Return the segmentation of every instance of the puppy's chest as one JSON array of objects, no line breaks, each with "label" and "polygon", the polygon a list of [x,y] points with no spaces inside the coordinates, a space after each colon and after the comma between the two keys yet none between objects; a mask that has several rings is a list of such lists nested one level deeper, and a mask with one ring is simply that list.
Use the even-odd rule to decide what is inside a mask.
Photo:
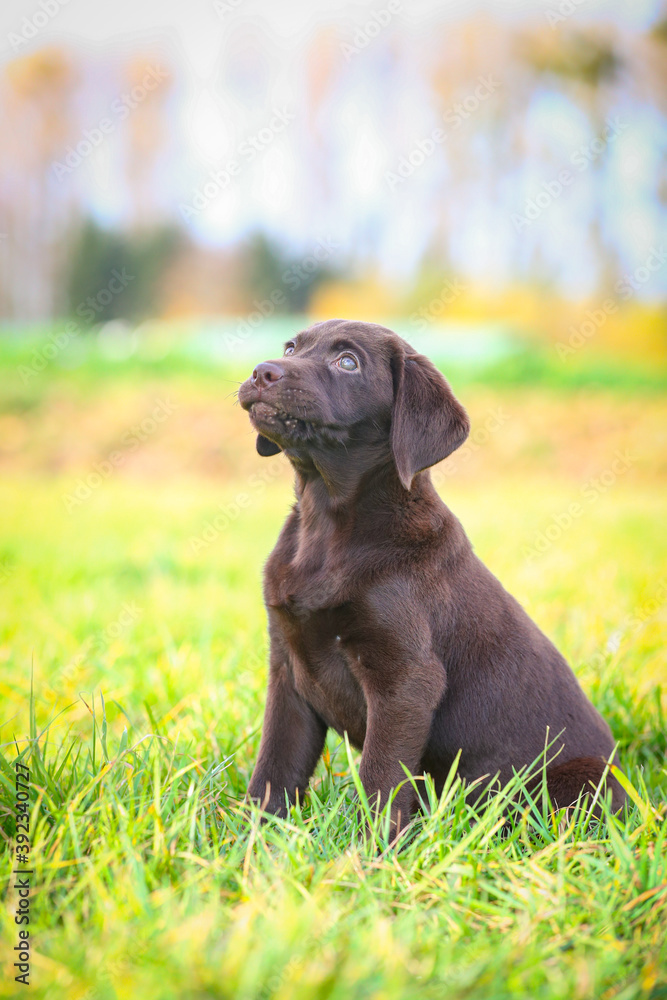
[{"label": "puppy's chest", "polygon": [[278,546],[271,555],[266,566],[265,579],[265,600],[268,606],[283,609],[293,617],[303,620],[311,614],[335,607],[349,600],[351,591],[354,587],[354,572],[351,566],[350,554],[333,540],[323,537],[311,537],[304,543],[297,535],[289,546]]},{"label": "puppy's chest", "polygon": [[278,609],[283,635],[290,653],[290,664],[296,689],[300,694],[330,726],[342,734],[347,731],[353,744],[361,747],[365,735],[367,708],[362,685],[363,666],[354,640],[350,639],[352,613],[346,606],[306,613],[296,613],[288,607]]},{"label": "puppy's chest", "polygon": [[357,630],[358,603],[354,599],[354,580],[330,561],[326,565],[307,568],[301,563],[291,564],[272,559],[267,566],[265,597],[268,607],[272,610],[288,649],[296,688],[329,725],[340,733],[347,731],[353,744],[361,746],[364,740],[366,721],[366,704],[359,678],[360,662],[353,638]]}]

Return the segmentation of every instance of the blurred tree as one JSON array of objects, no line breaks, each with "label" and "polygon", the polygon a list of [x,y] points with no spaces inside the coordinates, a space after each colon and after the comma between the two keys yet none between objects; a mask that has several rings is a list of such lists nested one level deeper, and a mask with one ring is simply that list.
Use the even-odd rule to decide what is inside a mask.
[{"label": "blurred tree", "polygon": [[[426,19],[394,26],[363,43],[363,58],[341,57],[341,42],[349,43],[352,31],[326,14],[287,58],[268,31],[235,19],[219,45],[222,119],[202,119],[204,139],[187,131],[188,67],[177,55],[167,70],[138,37],[121,55],[73,54],[49,47],[13,60],[0,74],[0,111],[4,123],[0,158],[0,316],[33,320],[75,309],[90,295],[104,291],[114,268],[137,274],[99,315],[243,313],[257,297],[280,291],[282,311],[303,311],[332,269],[331,260],[299,259],[285,248],[303,243],[311,232],[335,232],[369,287],[385,282],[392,301],[399,281],[421,269],[427,277],[452,272],[489,291],[521,281],[562,288],[589,281],[595,262],[602,289],[612,288],[619,273],[642,263],[643,243],[655,239],[667,200],[664,117],[667,112],[667,21],[657,19],[653,27],[619,29],[603,11],[549,20],[545,10],[505,18],[492,9],[452,12],[434,6]],[[592,138],[600,135],[610,115],[620,115],[637,128],[637,147],[616,158],[611,176],[607,149],[595,157],[574,198],[567,196],[537,224],[514,232],[511,214],[568,163],[584,115]],[[192,177],[200,157],[219,147],[236,153],[241,170],[228,189],[213,196],[185,240],[165,223],[177,213],[176,176]],[[293,112],[294,122],[247,157],[247,136],[269,132],[259,113],[276,95]],[[128,235],[81,223],[88,216],[116,220]],[[239,234],[255,226],[277,234],[239,242]],[[401,185],[387,187],[387,173],[401,163]],[[112,123],[101,142],[88,142],[105,118]],[[664,274],[653,281],[646,294],[664,289]],[[429,138],[435,126],[446,136],[436,144]],[[72,168],[55,170],[69,156]]]},{"label": "blurred tree", "polygon": [[319,285],[338,276],[338,271],[328,265],[318,262],[312,254],[301,257],[292,256],[261,232],[253,235],[242,250],[240,256],[240,265],[243,284],[249,299],[270,299],[272,293],[279,292],[284,296],[276,306],[276,311],[286,313],[302,313],[306,310],[314,292]]},{"label": "blurred tree", "polygon": [[50,169],[53,161],[74,134],[73,99],[77,76],[69,55],[57,48],[47,48],[14,60],[7,65],[0,80],[0,104],[3,110],[3,140],[0,146],[0,174],[3,180],[0,195],[0,230],[4,235],[0,247],[3,265],[0,271],[0,313],[6,316],[34,319],[52,315],[62,310],[64,299],[62,292],[60,242],[72,216],[73,204],[68,193],[55,180]]},{"label": "blurred tree", "polygon": [[88,220],[81,229],[70,259],[67,283],[69,313],[77,320],[92,324],[118,318],[136,321],[161,312],[161,284],[163,276],[182,247],[184,237],[180,230],[170,226],[156,227],[143,233],[128,234],[102,228],[92,220]]},{"label": "blurred tree", "polygon": [[[446,272],[452,265],[452,249],[458,235],[457,230],[462,207],[471,212],[479,202],[479,196],[485,191],[491,198],[493,185],[502,175],[502,166],[511,167],[506,158],[510,148],[506,133],[509,116],[500,114],[499,107],[507,111],[515,89],[510,84],[516,80],[518,68],[512,64],[511,33],[484,12],[479,12],[458,23],[445,23],[434,32],[429,49],[418,57],[424,64],[415,68],[425,74],[437,113],[436,123],[447,136],[440,155],[447,162],[442,178],[442,189],[432,206],[433,231],[423,263],[427,272],[439,262]],[[474,112],[467,112],[460,103],[469,99],[482,79],[502,82],[489,100],[480,102]],[[493,150],[493,157],[480,154],[480,137],[485,131]],[[506,128],[501,135],[494,127],[500,116]],[[526,99],[525,91],[518,91]]]},{"label": "blurred tree", "polygon": [[[519,49],[525,62],[533,67],[540,76],[552,76],[571,86],[575,103],[585,110],[591,125],[592,139],[602,136],[613,105],[610,92],[625,64],[612,31],[603,29],[598,25],[586,30],[563,29],[554,31],[549,26],[531,31],[520,37]],[[598,264],[598,285],[601,296],[612,295],[621,270],[617,248],[604,236],[606,204],[604,186],[598,177],[591,186],[594,192],[590,226],[590,233]],[[605,152],[591,160],[593,176],[600,174],[605,166]]]},{"label": "blurred tree", "polygon": [[165,108],[172,81],[171,73],[164,69],[159,61],[148,54],[140,58],[133,58],[126,66],[124,72],[125,80],[130,89],[125,105],[131,112],[127,118],[126,172],[129,195],[131,202],[131,226],[136,230],[147,229],[162,222],[163,214],[159,201],[157,180],[160,155],[164,150],[169,132],[165,119]]}]

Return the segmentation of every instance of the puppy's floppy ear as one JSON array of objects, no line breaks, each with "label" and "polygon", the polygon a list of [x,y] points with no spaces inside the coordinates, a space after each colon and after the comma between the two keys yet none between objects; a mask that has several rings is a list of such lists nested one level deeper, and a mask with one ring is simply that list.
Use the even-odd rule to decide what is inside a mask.
[{"label": "puppy's floppy ear", "polygon": [[261,434],[258,433],[256,441],[256,449],[259,454],[264,457],[270,457],[279,453],[281,450],[279,446]]},{"label": "puppy's floppy ear", "polygon": [[465,410],[455,397],[447,381],[427,357],[399,347],[393,359],[394,395],[390,442],[399,478],[408,491],[416,474],[444,459],[464,442],[469,432],[469,420]]}]

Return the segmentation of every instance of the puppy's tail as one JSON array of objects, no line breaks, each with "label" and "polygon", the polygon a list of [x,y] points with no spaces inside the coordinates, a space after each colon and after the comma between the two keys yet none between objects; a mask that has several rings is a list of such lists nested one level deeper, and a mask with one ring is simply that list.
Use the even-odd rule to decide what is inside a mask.
[{"label": "puppy's tail", "polygon": [[[566,808],[575,803],[580,795],[592,796],[602,780],[607,765],[604,760],[593,757],[578,757],[559,765],[548,768],[546,773],[547,787],[552,802],[556,808]],[[626,800],[626,794],[619,782],[611,773],[607,773],[600,793],[604,798],[609,789],[612,793],[612,808],[615,813],[622,808]],[[599,818],[601,812],[597,805],[593,814]]]}]

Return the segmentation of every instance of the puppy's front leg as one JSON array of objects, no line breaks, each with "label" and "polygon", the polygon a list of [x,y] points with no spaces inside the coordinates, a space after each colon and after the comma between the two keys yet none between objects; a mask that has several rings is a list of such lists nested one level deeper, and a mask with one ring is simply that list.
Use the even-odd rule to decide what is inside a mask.
[{"label": "puppy's front leg", "polygon": [[397,834],[408,824],[417,806],[416,793],[401,764],[412,774],[418,773],[427,743],[434,714],[445,686],[442,666],[438,664],[430,668],[408,670],[401,684],[388,691],[366,685],[367,711],[367,728],[362,753],[360,776],[370,803],[382,807],[388,800],[391,789],[399,788],[392,805],[392,823]]},{"label": "puppy's front leg", "polygon": [[267,699],[259,755],[247,793],[268,812],[280,815],[286,814],[285,797],[286,791],[290,802],[294,802],[297,790],[302,797],[322,752],[327,730],[326,725],[294,688],[290,672],[284,660],[271,664]]}]

